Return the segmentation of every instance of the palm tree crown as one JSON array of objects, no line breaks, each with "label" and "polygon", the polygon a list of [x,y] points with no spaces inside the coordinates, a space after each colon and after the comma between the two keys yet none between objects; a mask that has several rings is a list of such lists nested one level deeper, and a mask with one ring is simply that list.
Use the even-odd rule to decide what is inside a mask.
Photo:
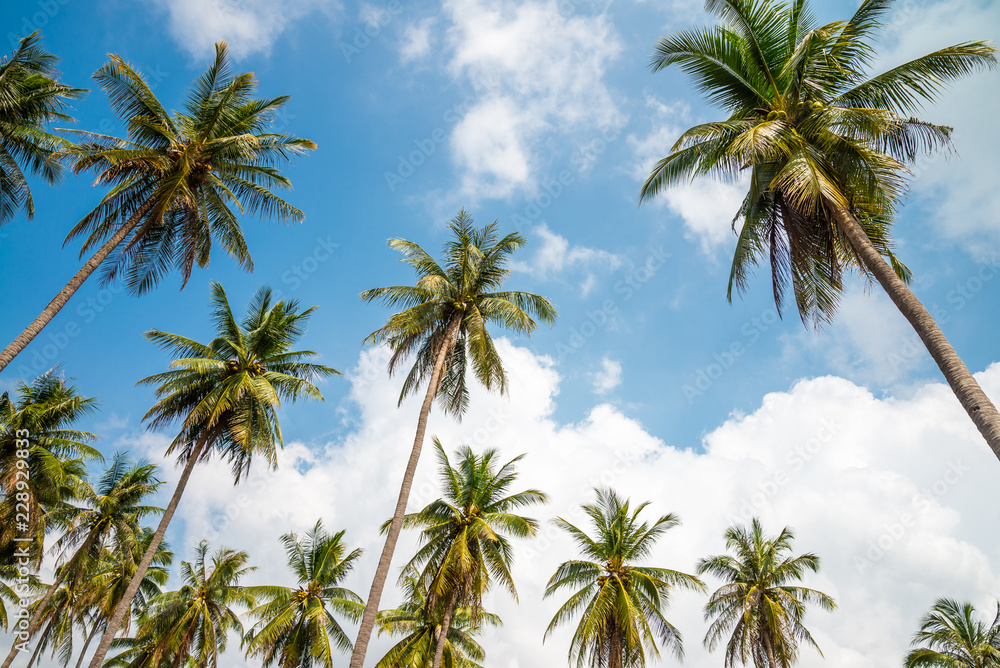
[{"label": "palm tree crown", "polygon": [[558,626],[578,613],[581,618],[571,642],[568,660],[578,666],[625,668],[645,666],[648,658],[659,657],[658,641],[670,648],[677,657],[683,657],[682,635],[664,616],[670,593],[676,587],[702,591],[705,585],[696,577],[677,571],[637,564],[651,555],[654,544],[668,530],[681,522],[674,514],[663,515],[651,523],[638,519],[648,502],[632,508],[629,500],[624,500],[611,489],[596,489],[597,503],[582,506],[597,532],[593,537],[561,517],[553,522],[572,536],[586,560],[565,561],[548,582],[545,598],[566,587],[575,590],[567,602],[557,611],[545,632],[545,638]]},{"label": "palm tree crown", "polygon": [[921,621],[920,630],[915,634],[911,644],[916,647],[906,656],[905,668],[995,668],[1000,665],[1000,605],[992,623],[988,623],[977,615],[972,604],[959,602],[954,599],[938,599]]},{"label": "palm tree crown", "polygon": [[820,558],[810,553],[797,556],[790,555],[794,534],[787,526],[775,537],[767,537],[759,520],[754,517],[750,527],[730,527],[725,534],[727,549],[736,554],[712,556],[701,560],[698,566],[698,574],[709,573],[723,580],[724,584],[712,594],[705,608],[705,619],[713,619],[705,638],[705,646],[712,651],[729,636],[726,648],[725,667],[731,668],[738,663],[744,664],[751,660],[756,668],[789,668],[798,658],[798,642],[803,641],[820,650],[803,622],[807,604],[815,604],[828,611],[837,608],[832,598],[819,591],[791,584],[800,580],[807,571],[819,572]]},{"label": "palm tree crown", "polygon": [[658,42],[652,64],[654,71],[676,64],[695,81],[702,94],[729,114],[725,120],[701,124],[685,131],[643,184],[640,199],[646,200],[697,175],[732,176],[749,167],[751,186],[737,217],[743,222],[730,274],[729,293],[746,288],[753,267],[764,260],[771,264],[773,294],[779,309],[789,282],[803,321],[822,322],[833,316],[841,288],[841,270],[845,263],[867,274],[871,269],[859,257],[836,220],[838,210],[852,213],[876,250],[888,259],[899,276],[907,281],[910,272],[892,255],[889,226],[905,187],[906,168],[919,154],[950,146],[950,129],[910,117],[924,102],[936,99],[949,81],[996,64],[993,47],[984,42],[968,42],[942,49],[872,77],[869,72],[875,53],[871,42],[893,0],[865,0],[851,19],[818,26],[807,0],[707,0],[705,8],[721,21],[711,28],[682,30]]},{"label": "palm tree crown", "polygon": [[316,524],[303,538],[293,532],[282,535],[288,565],[298,582],[298,588],[275,586],[254,587],[250,590],[262,603],[249,612],[259,622],[247,633],[244,641],[248,657],[260,657],[264,668],[275,664],[281,668],[310,668],[315,665],[329,668],[333,667],[333,650],[350,651],[353,645],[333,613],[357,622],[364,608],[359,595],[339,585],[354,566],[362,551],[358,548],[348,553],[343,541],[344,530],[330,536],[319,520]]},{"label": "palm tree crown", "polygon": [[62,170],[55,154],[59,149],[71,146],[66,140],[45,130],[44,125],[56,120],[71,121],[71,117],[65,113],[68,100],[80,98],[85,91],[59,83],[55,65],[59,59],[42,48],[40,32],[36,31],[21,40],[14,53],[0,61],[0,226],[8,222],[22,208],[30,220],[34,214],[34,202],[23,170],[27,169],[52,184],[60,177]]}]

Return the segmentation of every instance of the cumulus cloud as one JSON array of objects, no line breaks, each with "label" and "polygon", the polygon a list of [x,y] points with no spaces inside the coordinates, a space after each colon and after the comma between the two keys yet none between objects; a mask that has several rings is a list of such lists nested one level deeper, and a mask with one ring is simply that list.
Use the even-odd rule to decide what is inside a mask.
[{"label": "cumulus cloud", "polygon": [[605,395],[620,385],[622,381],[623,370],[620,362],[604,357],[601,361],[601,366],[600,370],[590,375],[593,385],[595,393],[599,395]]},{"label": "cumulus cloud", "polygon": [[476,0],[445,2],[445,12],[451,24],[447,31],[447,44],[450,50],[449,72],[457,80],[473,87],[478,98],[454,129],[450,141],[452,156],[461,173],[461,198],[505,198],[519,192],[533,193],[537,173],[539,143],[545,138],[590,128],[602,128],[621,123],[622,117],[603,79],[606,69],[622,50],[621,42],[607,16],[564,15],[556,0]]},{"label": "cumulus cloud", "polygon": [[[836,597],[840,607],[834,614],[812,610],[806,617],[827,658],[804,649],[801,664],[807,668],[834,665],[874,668],[899,663],[920,615],[939,595],[968,599],[987,610],[1000,585],[991,560],[1000,547],[994,527],[999,498],[993,479],[998,465],[949,390],[941,384],[927,384],[907,398],[879,397],[841,377],[805,379],[785,391],[766,395],[753,413],[733,417],[708,432],[702,443],[668,443],[613,406],[599,403],[576,423],[554,418],[561,378],[553,360],[501,340],[498,344],[510,374],[510,396],[497,398],[476,387],[468,416],[460,423],[434,412],[428,430],[450,448],[466,443],[478,450],[495,445],[509,458],[523,452],[521,485],[546,490],[552,503],[529,512],[543,521],[557,515],[581,521],[579,505],[590,500],[592,487],[605,484],[639,500],[651,500],[651,513],[677,512],[684,524],[664,537],[648,562],[692,572],[699,557],[723,552],[722,533],[728,525],[758,515],[772,532],[788,524],[797,530],[796,549],[821,555],[823,571],[806,582]],[[288,582],[277,536],[291,530],[304,531],[320,516],[330,528],[347,530],[347,543],[365,548],[364,559],[346,584],[365,595],[382,543],[376,528],[390,515],[416,420],[417,399],[395,408],[399,381],[384,378],[385,351],[367,350],[351,374],[352,419],[346,436],[331,443],[292,443],[282,452],[277,472],[258,470],[244,486],[231,487],[227,466],[215,461],[195,472],[179,513],[177,550],[188,552],[201,537],[249,550],[258,567],[254,582]],[[546,522],[541,537],[517,544],[515,571],[521,605],[497,592],[485,604],[504,618],[506,625],[483,639],[493,664],[541,668],[564,663],[572,628],[565,627],[542,644],[542,633],[561,601],[541,599],[545,584],[559,563],[576,555],[572,542]],[[702,649],[704,596],[682,592],[672,600],[668,616],[685,635],[686,666],[709,668],[721,659]],[[408,508],[417,509],[438,495],[435,461],[425,450]],[[977,375],[988,393],[1000,397],[1000,364]],[[165,438],[146,436],[132,446],[156,457],[162,452]],[[414,536],[403,534],[393,572],[415,548]],[[390,644],[381,637],[369,651],[372,666]],[[383,599],[383,608],[397,604],[399,595],[390,586]],[[171,484],[178,473],[168,468]]]},{"label": "cumulus cloud", "polygon": [[427,17],[415,23],[408,24],[403,30],[403,40],[400,45],[399,49],[402,62],[408,62],[422,58],[430,53],[431,47],[431,30],[435,22],[434,17]]},{"label": "cumulus cloud", "polygon": [[[665,190],[655,201],[663,203],[683,221],[686,238],[697,243],[705,255],[714,256],[718,251],[734,244],[735,236],[732,229],[732,221],[742,202],[749,184],[745,177],[734,183],[722,182],[706,177],[700,177],[692,182]],[[634,155],[632,174],[637,181],[644,182],[658,161],[668,155],[672,146],[687,127],[693,124],[689,108],[683,101],[668,105],[649,95],[647,101],[652,129],[645,137],[629,134],[627,141]]]},{"label": "cumulus cloud", "polygon": [[338,0],[286,0],[280,3],[262,0],[162,0],[158,2],[168,14],[168,28],[173,38],[194,57],[203,58],[213,53],[214,45],[219,40],[228,41],[233,56],[240,58],[258,52],[268,53],[274,41],[296,21],[318,11],[330,14],[339,11],[341,6]]},{"label": "cumulus cloud", "polygon": [[624,261],[620,255],[603,250],[571,244],[566,238],[550,230],[546,224],[542,223],[533,230],[532,234],[540,238],[542,242],[529,260],[512,262],[512,268],[516,271],[524,272],[543,280],[573,271],[578,274],[582,271],[584,276],[580,285],[582,295],[586,296],[596,284],[596,270],[612,271],[623,265]]}]

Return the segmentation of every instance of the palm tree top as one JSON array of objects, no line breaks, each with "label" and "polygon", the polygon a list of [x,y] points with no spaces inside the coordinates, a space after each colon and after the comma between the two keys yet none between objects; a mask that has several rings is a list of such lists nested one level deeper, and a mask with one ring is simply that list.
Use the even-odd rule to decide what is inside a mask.
[{"label": "palm tree top", "polygon": [[470,357],[474,373],[486,388],[505,393],[507,379],[487,326],[494,323],[517,334],[528,335],[536,329],[538,320],[551,325],[557,315],[555,307],[545,298],[532,293],[501,290],[511,271],[508,265],[511,254],[527,242],[518,231],[499,237],[497,222],[477,228],[471,216],[463,209],[449,223],[450,238],[443,245],[441,264],[419,245],[405,239],[391,238],[388,245],[403,255],[402,261],[414,268],[417,278],[415,285],[382,287],[361,292],[361,297],[365,302],[379,301],[388,307],[403,307],[385,325],[368,336],[364,343],[387,344],[394,351],[389,363],[390,374],[394,372],[414,353],[417,360],[404,384],[399,403],[431,376],[438,345],[443,345],[450,324],[457,324],[459,345],[455,349],[456,358],[450,361],[438,395],[446,411],[461,415],[467,406],[467,389],[465,383],[466,353]]},{"label": "palm tree top", "polygon": [[998,603],[996,615],[991,623],[980,617],[971,603],[940,597],[921,621],[920,629],[914,636],[910,644],[915,648],[906,657],[905,668],[991,668],[1000,664],[1000,603]]}]

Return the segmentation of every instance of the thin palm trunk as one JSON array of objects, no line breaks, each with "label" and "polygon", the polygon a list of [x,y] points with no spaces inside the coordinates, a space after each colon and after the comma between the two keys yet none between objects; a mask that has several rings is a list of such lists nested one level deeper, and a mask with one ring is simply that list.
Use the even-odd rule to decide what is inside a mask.
[{"label": "thin palm trunk", "polygon": [[95,619],[92,629],[88,634],[75,668],[81,668],[85,656],[88,648],[96,633],[100,625],[99,621]]},{"label": "thin palm trunk", "polygon": [[75,293],[111,253],[138,224],[152,205],[152,201],[146,201],[119,230],[100,247],[43,310],[37,318],[0,353],[0,372],[4,369],[43,329],[60,311]]},{"label": "thin palm trunk", "polygon": [[996,456],[1000,460],[1000,414],[946,338],[929,312],[876,250],[858,222],[850,212],[838,207],[834,209],[835,219],[857,255],[877,279],[890,298],[915,330],[946,379],[954,393]]},{"label": "thin palm trunk", "polygon": [[458,603],[459,587],[453,587],[453,590],[449,598],[436,643],[435,654],[433,658],[432,668],[440,668],[443,660],[444,649],[447,643],[447,638],[455,609]]},{"label": "thin palm trunk", "polygon": [[769,668],[779,668],[775,657],[773,644],[769,633],[765,633],[763,638],[769,662]]},{"label": "thin palm trunk", "polygon": [[31,668],[40,653],[43,643],[39,641],[26,666],[26,668]]},{"label": "thin palm trunk", "polygon": [[[401,530],[410,491],[422,448],[430,411],[443,375],[445,363],[455,344],[456,333],[461,322],[461,315],[456,315],[447,327],[441,349],[438,355],[420,412],[414,441],[401,486],[394,514],[391,522],[366,604],[359,631],[352,654],[350,668],[363,668],[366,652],[375,624],[381,596],[389,572],[392,556]],[[95,665],[90,668],[100,668]]]},{"label": "thin palm trunk", "polygon": [[116,606],[113,614],[108,623],[94,656],[89,664],[90,668],[101,668],[111,643],[124,621],[131,608],[131,604],[165,535],[167,528],[185,489],[191,474],[207,444],[212,432],[208,429],[189,456],[171,499],[162,516],[158,526],[123,596]]},{"label": "thin palm trunk", "polygon": [[611,630],[609,642],[609,660],[608,664],[609,668],[622,668],[622,656],[623,646],[621,635],[621,631],[614,622],[611,622]]}]

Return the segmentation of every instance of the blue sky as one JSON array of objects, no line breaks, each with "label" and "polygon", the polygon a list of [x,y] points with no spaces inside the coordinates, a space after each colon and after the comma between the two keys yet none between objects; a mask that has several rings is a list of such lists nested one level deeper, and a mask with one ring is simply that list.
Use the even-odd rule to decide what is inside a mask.
[{"label": "blue sky", "polygon": [[[304,224],[287,226],[247,219],[245,228],[257,270],[249,275],[221,252],[180,291],[176,275],[140,299],[90,281],[46,330],[0,376],[0,389],[59,364],[85,394],[99,397],[103,411],[88,426],[103,435],[103,451],[149,442],[140,422],[153,397],[134,381],[163,369],[169,361],[140,336],[151,327],[206,339],[208,284],[220,280],[239,306],[264,282],[317,310],[304,343],[348,376],[324,384],[325,404],[302,404],[283,409],[285,438],[313,452],[345,451],[380,419],[408,420],[406,406],[397,419],[389,380],[366,381],[360,342],[387,314],[357,298],[365,288],[410,281],[408,270],[384,244],[389,236],[405,237],[436,253],[444,237],[446,221],[464,206],[476,219],[527,235],[510,285],[549,296],[561,310],[558,324],[511,343],[526,356],[524,366],[545,376],[545,420],[564,430],[595,423],[595,411],[607,410],[677,457],[712,456],[712,439],[742,426],[783,397],[794,404],[799,381],[845,383],[879,405],[916,407],[941,381],[937,370],[880,288],[852,283],[835,324],[820,332],[805,329],[793,311],[776,318],[765,267],[747,295],[728,304],[725,292],[733,241],[729,225],[741,196],[739,184],[698,183],[638,208],[636,193],[651,161],[664,155],[683,128],[722,115],[704,104],[679,72],[650,73],[649,52],[659,35],[707,20],[697,1],[593,3],[588,0],[475,0],[438,3],[337,3],[324,0],[256,1],[105,2],[42,0],[3,6],[4,48],[26,31],[41,27],[47,47],[61,57],[64,82],[92,88],[91,74],[116,52],[146,74],[165,107],[179,106],[187,86],[206,67],[214,40],[227,38],[241,69],[256,72],[264,95],[290,94],[282,129],[314,140],[320,148],[286,168],[296,188],[287,198],[307,214]],[[914,172],[912,193],[894,229],[899,254],[915,273],[914,291],[938,316],[943,330],[974,373],[998,362],[1000,194],[995,185],[998,140],[992,116],[1000,99],[1000,72],[962,81],[947,100],[924,111],[925,119],[954,126],[958,156],[923,161]],[[67,177],[57,188],[35,183],[35,220],[17,219],[0,230],[1,339],[11,340],[79,267],[77,243],[60,246],[67,232],[103,195],[86,177]],[[880,68],[961,40],[1000,38],[998,2],[902,2],[898,3],[882,42]],[[78,128],[119,131],[102,93],[97,89],[73,106]],[[856,5],[831,1],[818,4],[821,21],[846,18]],[[985,467],[995,465],[960,420],[954,427]],[[477,426],[455,427],[439,416],[431,426],[468,440]],[[364,391],[373,383],[387,392],[381,405]],[[995,560],[995,545],[970,545]],[[763,440],[786,438],[780,423]],[[906,620],[917,615],[898,599]]]}]

